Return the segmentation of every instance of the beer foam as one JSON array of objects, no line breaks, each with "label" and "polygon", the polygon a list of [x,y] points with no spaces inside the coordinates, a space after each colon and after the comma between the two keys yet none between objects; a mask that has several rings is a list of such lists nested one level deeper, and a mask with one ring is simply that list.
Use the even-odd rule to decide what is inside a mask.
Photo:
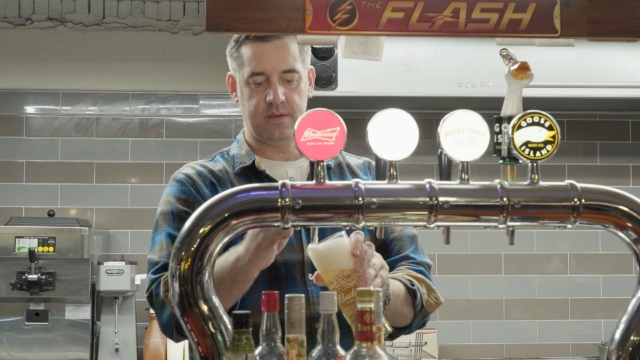
[{"label": "beer foam", "polygon": [[329,241],[322,241],[317,244],[310,244],[307,249],[307,251],[314,265],[321,273],[333,269],[353,269],[354,258],[351,254],[350,244],[347,238],[337,238]]}]

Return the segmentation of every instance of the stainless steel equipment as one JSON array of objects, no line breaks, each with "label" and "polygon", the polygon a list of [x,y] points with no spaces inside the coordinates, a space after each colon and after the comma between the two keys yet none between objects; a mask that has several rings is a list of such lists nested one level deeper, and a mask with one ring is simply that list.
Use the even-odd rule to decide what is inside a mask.
[{"label": "stainless steel equipment", "polygon": [[98,354],[98,360],[121,359],[137,360],[135,305],[135,293],[138,288],[135,281],[137,263],[123,259],[118,260],[98,262],[96,289],[101,297],[100,316],[100,330]]},{"label": "stainless steel equipment", "polygon": [[0,359],[93,359],[94,329],[94,294],[92,277],[98,256],[102,254],[108,238],[107,232],[94,229],[88,221],[82,219],[58,218],[50,210],[49,217],[12,217],[5,226],[0,226]]},{"label": "stainless steel equipment", "polygon": [[[313,158],[301,150],[301,154],[315,161],[315,182],[309,182],[245,185],[225,191],[212,198],[195,211],[182,228],[172,251],[169,269],[169,284],[173,309],[199,358],[220,360],[224,358],[231,335],[231,323],[213,288],[215,261],[230,240],[248,230],[259,227],[361,227],[408,226],[432,228],[453,226],[499,228],[506,229],[510,244],[514,241],[515,226],[542,225],[565,228],[581,225],[603,228],[616,234],[627,243],[634,256],[636,267],[640,262],[640,199],[612,188],[569,181],[562,183],[544,183],[540,181],[539,162],[553,155],[560,140],[559,126],[550,115],[537,111],[526,112],[517,116],[510,125],[508,140],[520,160],[530,162],[528,182],[470,182],[469,162],[481,156],[489,142],[489,129],[481,116],[468,110],[457,110],[446,116],[447,126],[443,129],[444,119],[439,126],[439,143],[451,158],[460,162],[458,182],[429,180],[406,182],[398,181],[394,154],[383,159],[389,160],[387,181],[325,181],[324,163],[328,158]],[[605,355],[607,359],[640,359],[640,287],[637,287],[611,338]],[[383,149],[385,153],[401,145],[410,133],[392,137],[401,141]],[[526,137],[525,127],[538,129],[534,131],[543,137]],[[313,133],[323,133],[323,127],[313,125]],[[296,122],[295,132],[297,137],[299,124],[308,112]],[[396,129],[387,124],[383,132]],[[296,137],[299,149],[303,140]],[[445,245],[448,241],[448,231],[445,231]],[[332,116],[325,114],[323,122]]]},{"label": "stainless steel equipment", "polygon": [[[252,228],[261,227],[322,226],[345,226],[349,227],[403,225],[423,227],[446,226],[475,226],[500,227],[526,225],[543,225],[566,228],[581,225],[599,227],[617,233],[627,244],[639,264],[640,202],[637,198],[616,189],[567,181],[563,183],[508,183],[501,181],[463,184],[430,180],[393,183],[354,180],[328,183],[319,186],[314,183],[291,183],[284,180],[278,184],[247,185],[229,190],[209,200],[192,215],[181,231],[171,255],[169,279],[174,309],[200,359],[222,359],[231,334],[230,320],[220,303],[213,288],[213,264],[223,248],[232,238]],[[607,352],[607,359],[637,358],[640,353],[640,289],[636,289],[631,302],[617,326]]]}]

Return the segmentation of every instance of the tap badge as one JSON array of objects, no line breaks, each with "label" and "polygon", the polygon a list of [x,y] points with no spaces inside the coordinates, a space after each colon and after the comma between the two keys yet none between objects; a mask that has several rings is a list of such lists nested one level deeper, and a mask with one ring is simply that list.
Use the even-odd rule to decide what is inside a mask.
[{"label": "tap badge", "polygon": [[513,119],[510,125],[511,138],[510,142],[515,154],[522,160],[527,161],[539,161],[544,160],[552,156],[556,151],[560,141],[560,134],[559,127],[555,119],[548,114],[540,111],[528,111],[519,115]]},{"label": "tap badge", "polygon": [[358,12],[356,4],[351,0],[332,0],[327,9],[327,18],[332,27],[331,30],[337,29],[338,30],[347,30],[357,23],[358,17]]},{"label": "tap badge", "polygon": [[325,161],[337,156],[344,147],[346,142],[347,130],[343,120],[339,115],[329,110],[320,108],[310,110],[304,113],[297,121],[294,128],[294,136],[297,147],[301,154],[312,161]]}]

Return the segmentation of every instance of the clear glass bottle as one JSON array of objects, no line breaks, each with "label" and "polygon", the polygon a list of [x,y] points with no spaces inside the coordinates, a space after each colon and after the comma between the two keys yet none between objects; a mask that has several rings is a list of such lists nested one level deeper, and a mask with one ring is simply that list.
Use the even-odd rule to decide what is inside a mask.
[{"label": "clear glass bottle", "polygon": [[318,341],[316,346],[308,356],[308,360],[343,360],[346,352],[340,347],[339,342],[340,334],[336,316],[337,308],[337,292],[325,291],[320,293],[320,301],[319,305],[320,319],[318,331]]},{"label": "clear glass bottle", "polygon": [[305,313],[305,295],[301,294],[287,294],[285,297],[285,352],[287,356],[287,360],[306,360],[307,345],[306,340]]},{"label": "clear glass bottle", "polygon": [[375,312],[374,305],[374,292],[373,288],[358,288],[356,291],[356,315],[354,345],[345,356],[345,360],[390,360],[387,355],[378,345],[376,338]]},{"label": "clear glass bottle", "polygon": [[262,317],[260,331],[260,343],[255,352],[255,360],[285,360],[285,350],[282,344],[282,333],[279,316],[279,312],[280,304],[278,291],[263,291],[261,301]]},{"label": "clear glass bottle", "polygon": [[251,313],[250,311],[242,310],[232,311],[233,333],[229,348],[229,360],[255,360],[255,344],[252,336]]},{"label": "clear glass bottle", "polygon": [[384,290],[379,288],[374,288],[374,308],[375,314],[376,340],[381,349],[386,353],[390,360],[398,359],[395,355],[387,351],[385,341],[386,337],[392,332],[392,328],[386,320],[384,316],[384,306],[383,301],[384,295]]}]

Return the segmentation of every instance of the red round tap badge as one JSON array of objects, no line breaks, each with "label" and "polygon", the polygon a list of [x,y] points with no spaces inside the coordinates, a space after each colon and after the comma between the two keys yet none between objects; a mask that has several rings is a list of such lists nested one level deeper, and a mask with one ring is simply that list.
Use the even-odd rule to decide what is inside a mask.
[{"label": "red round tap badge", "polygon": [[345,124],[341,117],[333,111],[319,108],[307,111],[298,119],[295,125],[295,139],[297,147],[301,154],[310,160],[315,161],[324,161],[329,160],[338,155],[346,143],[346,137],[347,133]]}]

